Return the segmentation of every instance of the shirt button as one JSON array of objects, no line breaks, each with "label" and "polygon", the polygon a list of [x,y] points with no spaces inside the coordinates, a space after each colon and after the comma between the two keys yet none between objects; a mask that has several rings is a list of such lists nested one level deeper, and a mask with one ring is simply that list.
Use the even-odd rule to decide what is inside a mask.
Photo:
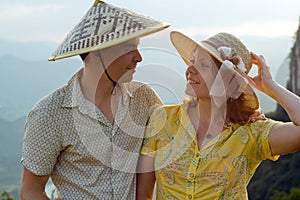
[{"label": "shirt button", "polygon": [[192,195],[188,195],[188,198],[191,199],[192,199]]},{"label": "shirt button", "polygon": [[201,155],[198,153],[197,152],[196,157],[199,157]]},{"label": "shirt button", "polygon": [[193,178],[194,177],[194,173],[190,173],[190,177]]}]

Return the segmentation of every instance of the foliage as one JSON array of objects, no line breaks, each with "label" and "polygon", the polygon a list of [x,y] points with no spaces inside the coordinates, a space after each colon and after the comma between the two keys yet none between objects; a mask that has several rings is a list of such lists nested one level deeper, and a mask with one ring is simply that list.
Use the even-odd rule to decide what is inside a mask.
[{"label": "foliage", "polygon": [[[283,195],[283,193],[288,193],[290,190],[290,188],[300,188],[300,175],[299,171],[300,165],[300,152],[295,153],[281,156],[279,160],[275,162],[268,160],[263,161],[261,165],[259,166],[252,179],[248,186],[249,199],[252,200],[270,199],[276,192],[277,198],[279,195]],[[280,200],[284,200],[283,198],[279,198]],[[295,193],[294,189],[292,193]]]},{"label": "foliage", "polygon": [[0,200],[14,200],[14,197],[7,192],[5,191],[1,193]]},{"label": "foliage", "polygon": [[[270,199],[271,200],[288,200],[295,199],[299,200],[300,197],[296,197],[298,191],[290,188],[295,188],[300,187],[300,174],[298,170],[300,166],[300,152],[295,153],[281,156],[279,160],[275,162],[268,160],[262,162],[258,168],[248,186],[249,199],[252,200]],[[267,117],[275,120],[284,121],[290,121],[289,117],[283,108],[278,104],[276,111],[266,114]],[[290,194],[287,193],[290,191]]]},{"label": "foliage", "polygon": [[291,188],[290,193],[288,194],[285,192],[276,190],[273,195],[270,199],[271,200],[299,200],[300,198],[300,188]]}]

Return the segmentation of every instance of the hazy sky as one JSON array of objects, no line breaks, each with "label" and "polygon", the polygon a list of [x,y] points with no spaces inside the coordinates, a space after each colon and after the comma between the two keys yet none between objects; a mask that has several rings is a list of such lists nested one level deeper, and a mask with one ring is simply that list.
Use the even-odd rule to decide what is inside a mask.
[{"label": "hazy sky", "polygon": [[[297,29],[299,24],[300,14],[300,0],[253,0],[249,1],[241,0],[188,0],[184,1],[180,0],[107,0],[106,2],[135,11],[172,24],[168,30],[180,30],[192,37],[202,35],[208,36],[223,31],[231,33],[243,39],[245,38],[247,46],[252,50],[260,54],[264,54],[270,60],[269,64],[277,69],[289,53],[293,42],[293,36]],[[87,11],[93,5],[94,0],[0,0],[0,39],[7,39],[25,42],[32,41],[46,41],[59,43],[64,37],[80,20]]]},{"label": "hazy sky", "polygon": [[[272,71],[277,73],[277,69],[288,55],[293,44],[293,36],[298,28],[300,17],[300,0],[253,0],[249,1],[241,0],[226,0],[228,1],[217,0],[110,0],[106,2],[122,7],[153,17],[172,24],[169,30],[179,30],[198,40],[202,36],[208,36],[223,31],[231,33],[241,38],[246,43],[249,48],[257,53],[262,54],[266,57]],[[59,43],[64,37],[80,20],[87,11],[93,5],[94,0],[0,0],[0,39],[12,40],[22,42],[27,42],[38,41]],[[147,63],[147,57],[146,55],[143,63]],[[166,33],[166,38],[164,42],[169,42]],[[184,63],[182,68],[186,69]],[[46,63],[46,55],[44,59]]]},{"label": "hazy sky", "polygon": [[[268,36],[272,37],[283,36],[292,36],[297,29],[300,15],[300,0],[253,0],[249,1],[239,0],[229,0],[225,1],[219,0],[188,0],[184,1],[180,0],[109,0],[106,2],[130,9],[168,22],[172,24],[171,29],[183,30],[191,35],[199,33],[209,35],[221,31],[227,31],[239,36],[248,35]],[[92,5],[93,0],[0,0],[0,39],[7,39],[23,41],[43,40],[59,42],[64,36],[81,18]]]}]

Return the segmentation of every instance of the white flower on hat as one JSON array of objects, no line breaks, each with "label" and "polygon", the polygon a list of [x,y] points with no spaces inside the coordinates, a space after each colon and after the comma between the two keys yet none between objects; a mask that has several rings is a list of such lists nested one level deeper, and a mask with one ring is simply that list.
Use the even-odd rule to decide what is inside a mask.
[{"label": "white flower on hat", "polygon": [[[217,49],[221,54],[225,55],[225,56],[227,59],[232,57],[233,56],[232,53],[232,49],[230,47],[222,46]],[[243,61],[241,57],[239,56],[238,55],[240,62],[235,66],[243,72],[246,72],[247,70]]]},{"label": "white flower on hat", "polygon": [[226,57],[231,57],[232,56],[231,49],[230,47],[222,46],[218,48],[219,53],[220,52],[223,52]]}]

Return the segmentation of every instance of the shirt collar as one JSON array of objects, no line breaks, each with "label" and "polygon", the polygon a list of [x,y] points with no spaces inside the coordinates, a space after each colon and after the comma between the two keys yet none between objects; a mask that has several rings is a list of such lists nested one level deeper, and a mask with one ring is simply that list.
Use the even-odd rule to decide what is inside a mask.
[{"label": "shirt collar", "polygon": [[65,95],[64,100],[62,106],[65,107],[71,108],[79,106],[81,103],[85,101],[85,98],[82,92],[80,85],[80,79],[82,75],[83,69],[82,67],[78,72],[74,74],[70,80],[69,80],[67,85],[65,89]]},{"label": "shirt collar", "polygon": [[[74,74],[72,78],[68,81],[68,83],[66,87],[64,100],[62,106],[65,107],[72,108],[80,106],[87,103],[87,104],[91,104],[91,102],[85,98],[81,89],[80,83],[81,75],[82,77],[83,68],[81,68],[78,72]],[[127,104],[129,101],[133,96],[131,92],[129,91],[128,87],[130,83],[131,82],[126,82],[128,83],[123,83],[119,84],[119,87],[121,92],[121,96],[122,96],[121,100],[123,104]]]}]

